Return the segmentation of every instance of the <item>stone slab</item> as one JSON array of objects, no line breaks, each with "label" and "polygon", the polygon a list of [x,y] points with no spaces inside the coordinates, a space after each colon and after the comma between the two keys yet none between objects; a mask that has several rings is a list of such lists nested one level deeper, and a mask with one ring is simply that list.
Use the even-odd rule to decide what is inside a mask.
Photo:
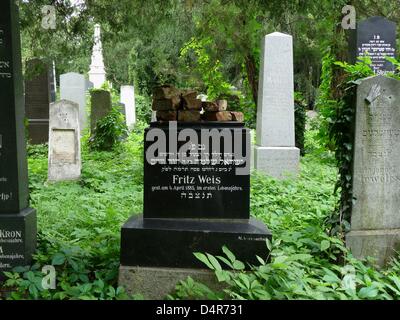
[{"label": "stone slab", "polygon": [[400,218],[399,214],[400,202],[400,97],[400,81],[381,76],[366,78],[360,84],[357,91],[357,98],[354,151],[353,180],[353,195],[355,199],[353,203],[351,225],[352,230],[400,229]]},{"label": "stone slab", "polygon": [[351,62],[355,63],[358,57],[366,56],[366,55],[370,56],[372,63],[371,67],[376,74],[380,74],[390,71],[394,71],[394,65],[390,62],[386,60],[386,56],[394,58],[396,57],[396,23],[393,22],[383,17],[375,16],[357,23],[357,28],[350,33],[350,46],[349,44],[350,52]]},{"label": "stone slab", "polygon": [[17,266],[25,266],[30,264],[32,259],[32,255],[35,251],[36,247],[37,221],[36,210],[28,208],[17,214],[0,214],[0,271],[8,271]]},{"label": "stone slab", "polygon": [[18,14],[14,1],[5,0],[0,2],[0,60],[3,64],[0,68],[0,216],[5,213],[18,213],[28,206],[28,178],[26,152],[25,128],[24,124],[25,112],[23,93],[23,87]]},{"label": "stone slab", "polygon": [[97,89],[91,92],[91,133],[93,133],[96,127],[98,121],[102,119],[108,115],[112,109],[111,93],[108,91]]},{"label": "stone slab", "polygon": [[153,268],[124,266],[120,266],[119,273],[119,286],[123,286],[128,294],[141,294],[145,300],[163,300],[170,294],[174,293],[176,286],[180,281],[184,281],[189,277],[208,286],[210,289],[222,291],[223,287],[217,280],[214,271],[198,269],[166,268]]},{"label": "stone slab", "polygon": [[51,99],[50,88],[50,77],[51,71],[46,63],[38,59],[33,59],[26,62],[25,85],[25,102],[26,116],[29,120],[28,133],[29,131],[29,139],[31,144],[40,144],[48,142],[48,131],[49,107]]},{"label": "stone slab", "polygon": [[[181,218],[248,219],[250,215],[250,130],[244,128],[244,124],[227,122],[223,123],[181,123],[171,130],[169,124],[160,124],[154,123],[145,131],[144,198],[144,214],[146,218]],[[232,159],[224,158],[221,154],[220,159],[212,158],[211,154],[218,150],[224,150],[222,153],[231,154]],[[186,159],[187,151],[186,147],[188,143],[195,146],[193,153],[198,156],[191,159]],[[205,146],[207,141],[213,144],[206,149],[200,150],[196,146]],[[154,156],[154,151],[159,151],[158,156]],[[190,137],[182,134],[190,133]],[[158,136],[166,138],[158,140]],[[183,135],[183,139],[177,138]]]},{"label": "stone slab", "polygon": [[79,104],[66,100],[62,100],[51,105],[50,109],[49,150],[48,158],[49,162],[48,167],[48,180],[54,182],[61,181],[78,180],[81,175],[81,157],[80,134],[79,111]]},{"label": "stone slab", "polygon": [[261,59],[257,119],[257,145],[261,147],[295,147],[294,108],[294,84],[293,61],[293,43],[292,36],[282,33],[276,32],[266,36],[263,40],[262,45],[262,55]]},{"label": "stone slab", "polygon": [[384,267],[390,262],[392,258],[397,258],[400,251],[400,229],[383,229],[379,230],[364,230],[352,231],[346,235],[346,244],[351,250],[353,256],[359,259],[364,259],[368,257],[374,258],[378,267]]},{"label": "stone slab", "polygon": [[194,257],[193,252],[207,252],[214,255],[223,255],[222,248],[225,244],[235,254],[238,260],[258,265],[256,255],[266,259],[268,255],[268,251],[265,240],[273,238],[270,232],[261,221],[252,218],[248,220],[226,220],[222,221],[199,219],[145,219],[141,216],[134,216],[123,226],[121,236],[121,265],[126,266],[185,268],[203,269],[204,265]]},{"label": "stone slab", "polygon": [[288,177],[294,177],[298,175],[299,171],[300,151],[298,148],[292,147],[281,148],[275,147],[260,147],[256,145],[254,149],[254,162],[255,168],[259,171],[278,179],[284,179]]},{"label": "stone slab", "polygon": [[77,103],[79,106],[79,113],[80,127],[81,131],[87,128],[88,118],[86,106],[87,81],[83,75],[78,73],[70,72],[71,73],[64,74],[60,76],[60,100],[68,100]]},{"label": "stone slab", "polygon": [[133,86],[121,86],[121,101],[125,106],[125,112],[126,124],[129,129],[133,129],[134,126],[136,122],[135,98],[135,90]]}]

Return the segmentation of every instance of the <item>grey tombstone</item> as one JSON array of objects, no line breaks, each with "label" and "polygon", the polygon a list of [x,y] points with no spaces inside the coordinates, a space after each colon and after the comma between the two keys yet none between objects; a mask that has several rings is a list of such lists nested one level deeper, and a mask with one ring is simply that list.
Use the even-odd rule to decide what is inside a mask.
[{"label": "grey tombstone", "polygon": [[276,32],[266,36],[263,40],[262,57],[260,71],[259,94],[257,118],[257,139],[254,153],[255,157],[254,161],[256,169],[269,175],[279,179],[285,178],[289,175],[297,175],[299,167],[300,150],[295,147],[294,102],[293,46],[292,37],[289,35]]},{"label": "grey tombstone", "polygon": [[85,128],[86,130],[88,120],[86,108],[86,99],[87,85],[87,81],[83,75],[76,73],[71,72],[60,76],[60,98],[64,100],[68,100],[77,103],[79,106],[79,114],[80,128],[82,132]]},{"label": "grey tombstone", "polygon": [[25,86],[25,102],[26,116],[29,121],[29,139],[32,144],[40,144],[48,142],[49,114],[49,105],[51,100],[50,87],[50,74],[48,65],[39,59],[32,59],[26,63]]},{"label": "grey tombstone", "polygon": [[81,158],[80,135],[79,110],[79,104],[66,100],[62,100],[51,104],[50,108],[49,143],[48,168],[48,180],[53,182],[75,180],[80,179],[81,173]]},{"label": "grey tombstone", "polygon": [[390,71],[394,71],[394,65],[390,62],[386,60],[385,56],[395,58],[396,54],[396,24],[393,22],[383,17],[375,16],[362,21],[357,24],[357,29],[351,32],[350,37],[350,51],[352,63],[356,63],[357,57],[368,55],[372,58],[372,69],[377,74],[384,73]]},{"label": "grey tombstone", "polygon": [[352,209],[351,231],[347,236],[347,243],[356,258],[371,256],[376,258],[378,265],[382,266],[389,261],[400,247],[400,217],[399,213],[400,201],[400,81],[382,76],[376,76],[362,80],[359,85],[357,91],[353,176],[353,193],[354,201]]},{"label": "grey tombstone", "polygon": [[24,116],[23,83],[22,76],[18,8],[13,0],[2,0],[0,4],[0,89],[0,99],[1,103],[0,112],[0,281],[3,275],[2,271],[10,271],[13,267],[29,265],[36,247],[36,211],[29,206],[28,171],[27,167]]},{"label": "grey tombstone", "polygon": [[112,109],[112,105],[111,96],[110,92],[103,90],[98,89],[91,91],[91,133],[93,133],[98,121],[102,119],[109,114]]}]

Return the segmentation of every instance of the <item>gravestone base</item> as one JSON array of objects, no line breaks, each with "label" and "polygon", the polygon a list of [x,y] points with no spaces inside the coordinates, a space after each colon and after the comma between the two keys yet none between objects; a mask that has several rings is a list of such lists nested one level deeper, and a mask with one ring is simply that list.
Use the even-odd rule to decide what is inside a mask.
[{"label": "gravestone base", "polygon": [[400,250],[400,229],[388,229],[384,230],[355,230],[348,233],[346,237],[346,244],[350,249],[354,257],[361,259],[369,257],[375,258],[378,267],[383,267],[389,263],[391,259],[397,257],[398,253]]},{"label": "gravestone base", "polygon": [[134,216],[122,227],[121,242],[121,266],[136,266],[170,268],[187,268],[200,269],[204,268],[204,264],[194,257],[193,252],[205,252],[215,255],[223,255],[222,246],[227,246],[235,255],[238,260],[252,264],[259,264],[256,255],[267,260],[268,252],[266,244],[266,238],[271,240],[272,236],[270,232],[261,221],[252,218],[248,220],[229,220],[220,221],[199,219],[195,220],[187,219],[145,219],[141,216]]},{"label": "gravestone base", "polygon": [[185,280],[189,277],[196,281],[203,283],[211,289],[217,291],[223,291],[223,286],[218,282],[214,272],[209,270],[199,269],[167,268],[160,268],[124,266],[122,265],[119,270],[119,285],[125,288],[126,292],[131,295],[136,294],[141,294],[145,300],[160,300],[165,299],[167,295],[173,293],[178,283]]},{"label": "gravestone base", "polygon": [[[31,262],[32,255],[35,251],[36,247],[36,238],[37,230],[36,221],[37,219],[35,210],[31,208],[27,208],[18,214],[0,214],[0,271],[8,271],[17,266],[22,266],[29,265]],[[2,280],[0,275],[0,281]]]},{"label": "gravestone base", "polygon": [[286,178],[291,175],[293,176],[297,176],[299,171],[300,154],[300,150],[295,147],[265,147],[255,146],[254,159],[255,168],[260,171],[269,175],[275,178],[282,179]]}]

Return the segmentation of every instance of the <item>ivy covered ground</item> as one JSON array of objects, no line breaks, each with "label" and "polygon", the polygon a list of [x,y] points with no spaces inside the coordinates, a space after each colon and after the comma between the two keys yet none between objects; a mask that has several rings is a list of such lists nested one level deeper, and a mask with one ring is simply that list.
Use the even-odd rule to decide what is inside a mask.
[{"label": "ivy covered ground", "polygon": [[[302,159],[300,179],[295,180],[277,181],[253,172],[252,178],[251,201],[252,214],[263,220],[273,232],[274,242],[266,244],[272,249],[271,262],[267,264],[263,261],[249,273],[240,272],[243,266],[228,249],[224,248],[227,257],[217,258],[198,253],[198,258],[204,261],[205,265],[216,270],[216,277],[227,284],[226,292],[213,292],[204,286],[189,280],[178,285],[177,290],[169,299],[201,298],[266,299],[400,299],[400,262],[394,262],[388,270],[378,271],[368,262],[362,262],[352,259],[339,236],[329,236],[331,216],[339,197],[333,192],[338,175],[332,155],[326,152],[321,152],[315,138],[316,131],[310,129],[306,134],[306,150],[308,154]],[[139,126],[126,141],[113,152],[92,152],[87,146],[87,138],[83,142],[83,178],[78,182],[47,184],[47,148],[42,146],[29,148],[31,205],[38,210],[39,238],[39,248],[32,268],[19,268],[13,273],[8,273],[7,287],[14,290],[9,299],[142,299],[140,292],[130,297],[117,285],[120,227],[131,215],[142,213],[142,147],[143,125]],[[57,267],[57,288],[53,290],[42,290],[42,266],[51,264]],[[228,270],[227,264],[240,271],[235,273],[221,270],[221,266]]]}]

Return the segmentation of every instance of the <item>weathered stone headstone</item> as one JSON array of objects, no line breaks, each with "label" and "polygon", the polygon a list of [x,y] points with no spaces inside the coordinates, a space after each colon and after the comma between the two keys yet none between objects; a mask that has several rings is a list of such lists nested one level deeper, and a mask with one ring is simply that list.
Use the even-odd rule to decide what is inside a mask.
[{"label": "weathered stone headstone", "polygon": [[101,90],[97,89],[92,91],[91,92],[91,118],[90,116],[91,124],[91,131],[93,134],[98,121],[102,119],[108,115],[112,109],[112,104],[111,95],[109,91]]},{"label": "weathered stone headstone", "polygon": [[98,89],[102,87],[106,80],[106,75],[103,56],[102,50],[101,33],[101,29],[100,25],[96,24],[95,26],[94,39],[94,44],[92,53],[90,69],[89,74],[89,80],[94,84],[94,88]]},{"label": "weathered stone headstone", "polygon": [[356,257],[363,258],[370,256],[375,257],[380,266],[384,265],[400,248],[400,217],[399,213],[400,203],[400,81],[382,76],[377,76],[363,79],[358,87],[356,113],[353,176],[353,193],[354,201],[352,210],[351,231],[347,236],[347,243]]},{"label": "weathered stone headstone", "polygon": [[[153,122],[145,132],[144,152],[145,156],[144,173],[144,216],[134,216],[122,227],[120,282],[130,292],[141,292],[147,297],[163,298],[172,282],[182,280],[189,276],[203,280],[207,277],[207,273],[199,270],[205,266],[194,257],[193,252],[207,252],[214,255],[222,255],[222,246],[227,245],[235,254],[238,260],[256,264],[256,256],[267,258],[268,251],[265,242],[271,235],[262,222],[256,219],[250,218],[250,131],[241,123],[236,122],[168,123]],[[166,284],[168,289],[145,286],[147,282]],[[206,280],[210,280],[211,272]]]},{"label": "weathered stone headstone", "polygon": [[38,59],[32,59],[26,63],[25,86],[25,104],[26,116],[29,121],[29,125],[28,129],[29,133],[29,139],[32,144],[40,144],[48,142],[49,122],[49,105],[51,100],[50,91],[50,74],[48,65]]},{"label": "weathered stone headstone", "polygon": [[255,168],[260,171],[277,178],[285,178],[287,174],[297,175],[299,167],[300,150],[295,147],[294,104],[293,53],[293,49],[292,36],[276,32],[266,36],[263,41],[262,55],[260,71],[259,98],[258,102],[257,123],[257,139],[255,149]]},{"label": "weathered stone headstone", "polygon": [[19,27],[18,9],[13,0],[2,0],[0,4],[0,97],[1,104],[0,111],[0,279],[3,271],[8,271],[16,266],[29,264],[36,247],[36,213],[34,209],[29,208],[28,181],[24,119],[24,108]]},{"label": "weathered stone headstone", "polygon": [[351,62],[355,63],[358,57],[369,55],[372,60],[372,68],[375,73],[378,74],[384,73],[390,71],[394,71],[394,65],[390,62],[386,60],[385,56],[395,58],[396,52],[396,24],[393,22],[383,17],[375,16],[377,17],[372,17],[358,23],[357,25],[357,29],[351,32],[350,41]]},{"label": "weathered stone headstone", "polygon": [[48,168],[48,180],[56,182],[61,181],[78,180],[81,175],[81,159],[80,136],[79,111],[79,104],[66,100],[62,100],[50,105],[50,120]]},{"label": "weathered stone headstone", "polygon": [[86,99],[87,85],[87,81],[84,76],[78,73],[71,73],[60,75],[60,98],[64,100],[68,100],[77,103],[79,106],[79,112],[80,128],[82,132],[87,126],[87,121]]},{"label": "weathered stone headstone", "polygon": [[134,88],[133,86],[121,86],[121,103],[125,104],[125,110],[126,124],[129,129],[133,129],[134,126],[136,122],[135,98],[135,93]]}]

